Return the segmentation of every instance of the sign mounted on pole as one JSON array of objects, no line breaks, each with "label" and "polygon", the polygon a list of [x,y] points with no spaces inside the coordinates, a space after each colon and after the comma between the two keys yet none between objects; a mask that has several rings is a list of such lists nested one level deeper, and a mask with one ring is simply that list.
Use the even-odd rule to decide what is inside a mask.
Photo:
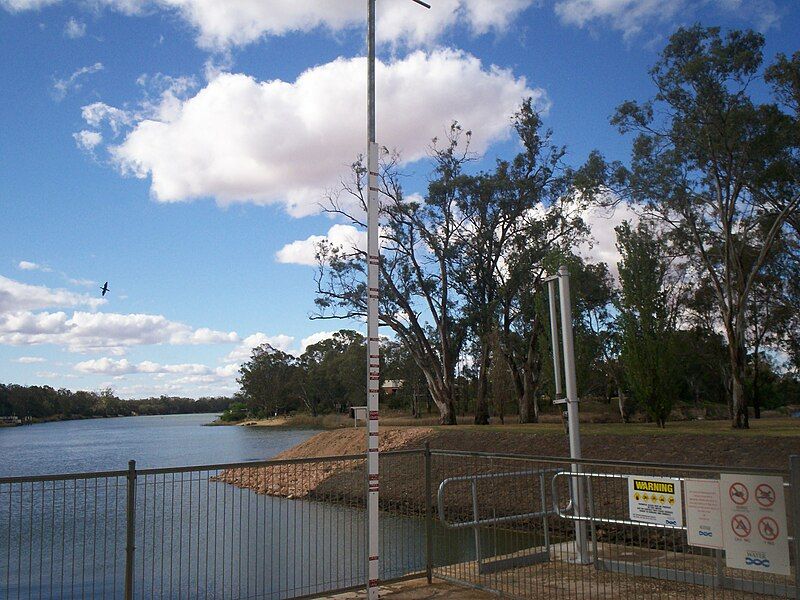
[{"label": "sign mounted on pole", "polygon": [[686,522],[688,543],[694,546],[718,549],[723,549],[723,524],[721,512],[720,486],[718,480],[704,479],[688,479],[683,480],[686,508]]},{"label": "sign mounted on pole", "polygon": [[683,526],[681,482],[677,479],[652,477],[646,476],[628,476],[628,495],[630,520],[638,521],[679,528]]},{"label": "sign mounted on pole", "polygon": [[719,483],[722,508],[722,520],[724,532],[724,547],[726,554],[727,567],[784,575],[790,575],[786,514],[783,481],[781,477],[728,474],[722,474]]}]

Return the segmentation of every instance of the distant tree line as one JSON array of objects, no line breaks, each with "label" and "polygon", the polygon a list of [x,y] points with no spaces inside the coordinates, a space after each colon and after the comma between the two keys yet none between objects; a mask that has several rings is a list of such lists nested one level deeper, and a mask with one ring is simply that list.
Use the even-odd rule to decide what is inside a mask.
[{"label": "distant tree line", "polygon": [[[300,411],[316,416],[320,414],[349,411],[350,406],[364,406],[366,391],[366,347],[364,335],[351,330],[341,330],[329,338],[309,346],[299,357],[275,349],[268,344],[255,348],[249,360],[241,366],[239,381],[241,388],[237,401],[224,417],[228,420],[240,420],[248,416],[263,418]],[[381,358],[384,380],[403,381],[402,387],[394,391],[387,399],[391,406],[410,410],[413,415],[419,415],[423,404],[430,405],[430,398],[424,378],[410,355],[400,343],[385,342]]]},{"label": "distant tree line", "polygon": [[[633,136],[630,163],[609,162],[597,151],[578,169],[565,165],[566,148],[556,144],[529,99],[523,102],[513,121],[520,150],[513,158],[499,158],[490,171],[469,170],[471,133],[455,122],[444,140],[432,140],[434,169],[422,199],[405,195],[399,155],[384,149],[380,183],[382,198],[381,322],[413,363],[444,424],[455,424],[467,390],[476,424],[486,424],[493,415],[504,418],[507,400],[522,422],[537,422],[540,400],[549,393],[549,335],[545,278],[565,263],[572,273],[579,388],[584,396],[616,398],[625,420],[635,407],[662,426],[677,402],[724,404],[735,428],[747,428],[751,412],[797,401],[800,360],[800,136],[800,52],[765,62],[761,33],[694,26],[674,33],[650,73],[656,91],[650,100],[623,102],[610,120],[623,134]],[[317,249],[316,319],[364,319],[366,314],[366,258],[363,250],[321,243]],[[610,207],[626,203],[639,218],[616,229],[616,243],[623,259],[616,265],[585,263],[578,250],[590,237],[583,217],[591,207]],[[366,166],[358,159],[349,183],[326,199],[328,212],[365,228]],[[363,394],[335,393],[335,400],[303,386],[292,392],[312,412],[337,403],[362,402]],[[257,379],[265,384],[260,396],[283,393],[250,370],[242,370],[242,385],[247,395]],[[295,368],[311,372],[302,359],[292,359]],[[311,378],[327,390],[325,379]]]},{"label": "distant tree line", "polygon": [[230,397],[201,398],[196,400],[191,398],[160,396],[134,400],[124,400],[117,397],[111,389],[105,389],[99,392],[91,391],[72,391],[64,388],[56,389],[49,386],[26,386],[11,384],[0,384],[0,416],[16,416],[23,420],[59,420],[140,415],[156,415],[202,413],[221,413],[232,402]]}]

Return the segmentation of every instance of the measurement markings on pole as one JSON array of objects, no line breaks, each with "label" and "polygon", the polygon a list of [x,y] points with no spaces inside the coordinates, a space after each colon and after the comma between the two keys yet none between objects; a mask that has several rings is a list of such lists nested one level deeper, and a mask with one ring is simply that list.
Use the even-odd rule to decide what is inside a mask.
[{"label": "measurement markings on pole", "polygon": [[679,527],[683,526],[683,517],[681,487],[681,482],[677,479],[642,476],[628,476],[629,502],[629,514],[631,520],[668,526]]},{"label": "measurement markings on pole", "polygon": [[785,501],[782,478],[756,475],[721,474],[720,487],[725,491],[722,495],[722,510],[723,520],[726,524],[724,531],[724,546],[726,557],[726,564],[729,568],[742,569],[782,575],[790,575]]}]

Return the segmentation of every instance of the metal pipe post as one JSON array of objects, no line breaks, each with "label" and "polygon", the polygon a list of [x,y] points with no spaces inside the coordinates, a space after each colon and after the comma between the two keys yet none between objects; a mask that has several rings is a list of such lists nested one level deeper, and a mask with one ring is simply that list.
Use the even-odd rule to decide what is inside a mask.
[{"label": "metal pipe post", "polygon": [[552,344],[552,350],[554,373],[555,395],[557,399],[562,395],[561,366],[558,337],[558,313],[556,301],[556,281],[552,278],[548,283],[548,293],[550,320],[550,327]]},{"label": "metal pipe post", "polygon": [[800,598],[800,456],[793,454],[790,458],[790,478],[791,500],[791,514],[793,529],[793,551],[795,563],[794,568],[795,592],[795,598]]},{"label": "metal pipe post", "polygon": [[[569,271],[566,266],[560,266],[559,271],[559,286],[565,379],[569,434],[570,454],[572,459],[581,459],[581,446],[578,407],[577,383],[575,361],[572,315],[571,308]],[[591,562],[587,541],[586,523],[578,520],[575,527],[576,533],[576,561],[580,564],[587,564]],[[585,513],[585,497],[583,488],[579,477],[574,477],[573,487],[575,516],[583,517]],[[578,463],[572,463],[572,472],[580,472],[581,468]]]},{"label": "metal pipe post", "polygon": [[127,476],[126,529],[126,551],[125,570],[124,593],[125,600],[133,600],[133,581],[135,550],[135,509],[136,487],[136,464],[134,460],[129,461]]},{"label": "metal pipe post", "polygon": [[432,583],[433,555],[433,524],[432,499],[432,486],[431,457],[430,442],[425,442],[425,506],[426,528],[426,573],[428,584]]},{"label": "metal pipe post", "polygon": [[378,147],[376,141],[375,88],[375,56],[376,0],[367,0],[368,10],[367,45],[368,49],[367,98],[367,116],[368,150],[367,154],[368,186],[367,201],[368,217],[368,240],[367,244],[368,262],[367,358],[368,370],[367,393],[367,457],[368,479],[367,509],[368,513],[367,542],[368,551],[367,580],[367,596],[369,600],[378,600],[379,566],[379,403],[380,369],[378,321],[379,273],[379,244],[378,221],[379,209],[378,186]]}]

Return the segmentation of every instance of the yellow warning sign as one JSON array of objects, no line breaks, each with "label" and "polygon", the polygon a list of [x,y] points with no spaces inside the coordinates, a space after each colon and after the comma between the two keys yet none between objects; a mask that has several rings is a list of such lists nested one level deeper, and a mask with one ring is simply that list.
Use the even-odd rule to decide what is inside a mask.
[{"label": "yellow warning sign", "polygon": [[629,502],[629,512],[631,520],[651,523],[675,527],[682,527],[683,523],[681,492],[681,483],[679,479],[640,476],[628,476]]}]

